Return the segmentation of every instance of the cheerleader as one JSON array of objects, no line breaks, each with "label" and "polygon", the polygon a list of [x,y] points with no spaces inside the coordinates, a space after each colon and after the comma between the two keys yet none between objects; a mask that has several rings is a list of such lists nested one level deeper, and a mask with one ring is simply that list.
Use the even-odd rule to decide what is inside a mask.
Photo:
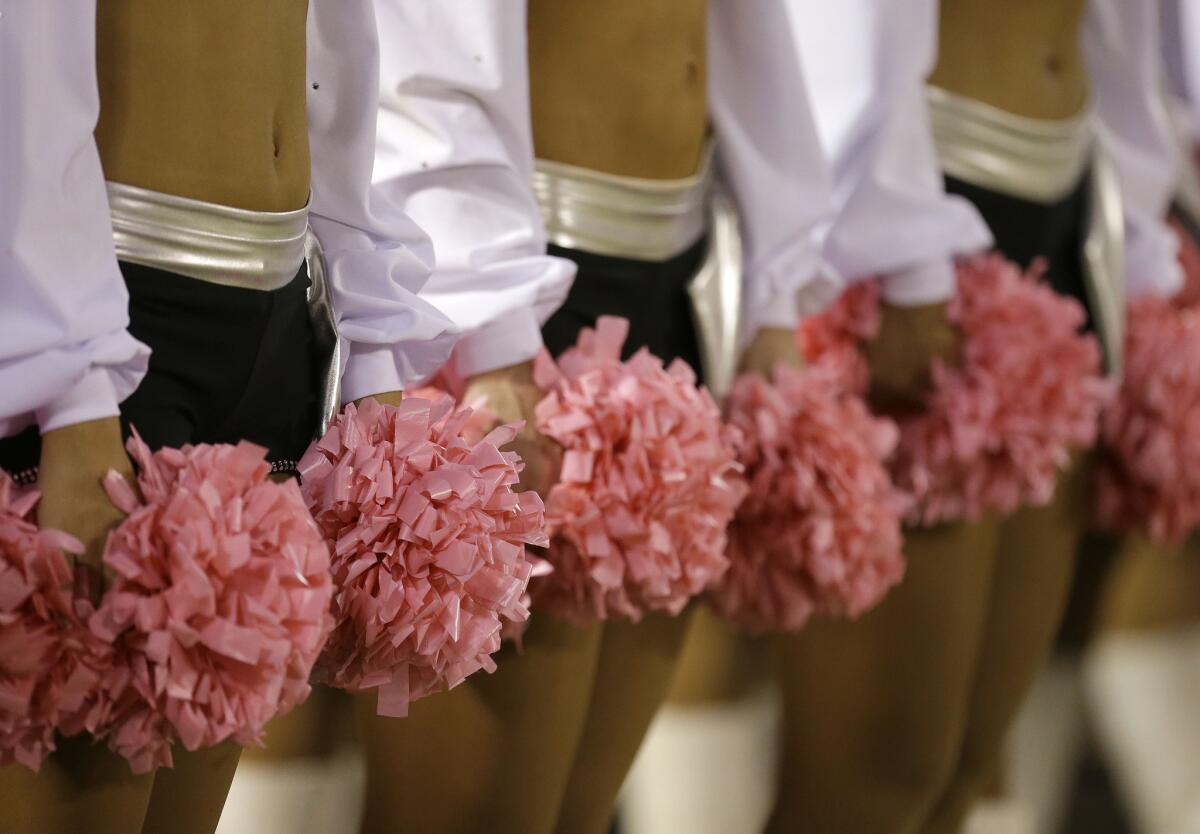
[{"label": "cheerleader", "polygon": [[[1088,93],[1079,45],[1083,4],[1021,4],[1004,8],[958,1],[921,5],[918,13],[891,3],[874,9],[876,41],[862,52],[873,62],[873,96],[833,139],[842,210],[826,244],[830,260],[848,276],[884,275],[878,334],[866,348],[871,398],[879,410],[903,416],[928,408],[927,394],[947,378],[931,366],[969,369],[974,354],[944,302],[955,293],[953,257],[979,254],[993,238],[999,253],[1025,267],[1036,257],[1046,259],[1043,280],[1088,308],[1092,327],[1104,335],[1111,365],[1119,364],[1120,301],[1114,289],[1112,230],[1092,220],[1112,218],[1090,118],[1078,115]],[[784,687],[784,757],[771,831],[890,830],[958,832],[964,814],[995,769],[1005,732],[1057,629],[1071,578],[1074,549],[1089,509],[1084,501],[1082,467],[1077,461],[1055,479],[1042,476],[1033,501],[1014,487],[1002,503],[1027,505],[1000,519],[984,494],[951,496],[916,513],[906,534],[907,575],[883,603],[856,623],[819,622],[777,642]],[[958,295],[966,293],[964,281],[999,283],[998,261],[961,260]],[[1099,380],[1080,380],[1080,401],[1084,435],[1095,437]],[[899,292],[888,285],[913,270],[945,276],[928,294]],[[1029,44],[1053,44],[1053,62],[1031,59]],[[907,487],[930,492],[911,466],[899,471]],[[795,7],[801,24],[815,29],[825,14]],[[920,85],[931,68],[935,85],[925,102]],[[1081,342],[1072,347],[1084,359],[1097,352]],[[838,107],[836,81],[823,104]],[[1061,337],[1077,342],[1069,324]],[[901,461],[907,439],[902,416]]]},{"label": "cheerleader", "polygon": [[[379,181],[431,233],[442,256],[428,296],[464,325],[464,338],[448,367],[449,376],[464,379],[466,401],[483,395],[500,420],[526,420],[520,444],[529,485],[546,492],[557,480],[559,451],[536,427],[535,405],[543,396],[530,362],[542,346],[561,354],[604,315],[621,316],[631,323],[624,354],[645,347],[664,361],[682,359],[715,390],[729,384],[744,346],[746,360],[762,368],[797,358],[792,334],[799,310],[813,308],[836,292],[837,279],[821,260],[816,228],[829,209],[827,176],[804,100],[780,94],[795,89],[800,73],[780,8],[770,4],[747,16],[732,2],[642,3],[531,2],[523,15],[502,3],[479,4],[469,15],[417,0],[376,0],[385,39]],[[669,684],[689,616],[649,611],[637,624],[617,617],[570,625],[539,609],[535,593],[532,621],[519,650],[504,650],[494,676],[472,678],[448,694],[415,704],[407,720],[379,720],[367,704],[368,790],[366,831],[605,832],[618,790]],[[710,219],[714,184],[721,177],[740,211],[746,251],[740,260],[727,245],[733,224]],[[421,45],[389,37],[411,19],[431,23]],[[745,280],[734,279],[717,269],[721,258],[745,265]],[[444,193],[443,182],[478,182],[462,199]],[[740,293],[745,317],[735,314]]]},{"label": "cheerleader", "polygon": [[[1141,832],[1193,829],[1200,818],[1195,796],[1200,777],[1193,763],[1200,736],[1191,671],[1195,663],[1197,607],[1193,590],[1200,565],[1196,562],[1194,491],[1187,439],[1195,388],[1191,375],[1179,372],[1195,354],[1195,267],[1181,274],[1180,263],[1195,263],[1195,173],[1190,138],[1179,123],[1163,84],[1165,73],[1174,77],[1177,91],[1188,92],[1184,47],[1196,37],[1195,9],[1174,1],[1161,3],[1163,16],[1135,14],[1118,3],[1096,1],[1088,30],[1089,57],[1097,80],[1097,105],[1124,196],[1129,307],[1126,378],[1107,425],[1099,506],[1116,558],[1093,613],[1098,622],[1082,663],[1093,729],[1132,821]],[[1148,452],[1163,448],[1171,461]]]},{"label": "cheerleader", "polygon": [[[100,484],[108,470],[132,474],[122,440],[134,427],[153,448],[248,440],[265,447],[276,475],[287,477],[326,416],[344,399],[396,399],[406,382],[429,373],[445,359],[457,332],[449,320],[415,296],[429,274],[430,244],[414,224],[371,189],[378,71],[373,60],[376,31],[371,6],[357,1],[276,7],[230,2],[210,3],[200,12],[183,4],[125,3],[32,4],[6,8],[0,26],[0,108],[5,114],[0,261],[0,467],[41,490],[38,522],[71,533],[85,545],[80,564],[97,569],[106,535],[121,519]],[[6,832],[192,832],[212,834],[240,753],[232,741],[195,752],[174,751],[175,768],[136,776],[112,754],[82,737],[62,742],[36,775],[16,764],[0,770]],[[324,259],[305,262],[310,233],[324,247]]]}]

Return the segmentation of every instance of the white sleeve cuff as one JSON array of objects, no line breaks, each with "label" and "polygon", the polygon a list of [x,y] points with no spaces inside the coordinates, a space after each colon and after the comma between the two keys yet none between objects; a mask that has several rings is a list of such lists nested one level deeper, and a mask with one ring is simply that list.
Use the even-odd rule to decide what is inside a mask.
[{"label": "white sleeve cuff", "polygon": [[37,421],[42,433],[80,423],[117,416],[119,412],[119,400],[109,372],[103,368],[90,368],[73,387],[51,402],[37,410]]},{"label": "white sleeve cuff", "polygon": [[390,346],[369,346],[361,344],[351,344],[349,356],[341,379],[341,398],[343,403],[352,402],[371,395],[404,390],[404,380],[398,368],[394,349]]},{"label": "white sleeve cuff", "polygon": [[472,331],[459,341],[454,354],[454,365],[457,373],[464,378],[532,360],[543,345],[540,326],[537,314],[532,305],[511,311],[504,317]]},{"label": "white sleeve cuff", "polygon": [[951,259],[939,259],[896,271],[884,277],[881,282],[883,298],[886,302],[895,306],[912,307],[942,303],[953,297],[956,287],[956,276],[954,264]]}]

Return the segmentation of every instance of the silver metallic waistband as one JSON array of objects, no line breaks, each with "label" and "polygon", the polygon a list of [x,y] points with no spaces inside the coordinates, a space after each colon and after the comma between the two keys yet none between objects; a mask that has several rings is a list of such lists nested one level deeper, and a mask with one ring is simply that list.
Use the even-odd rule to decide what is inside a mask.
[{"label": "silver metallic waistband", "polygon": [[234,208],[110,182],[108,192],[117,259],[167,271],[212,283],[266,291],[286,286],[295,276],[305,258],[305,235],[308,225],[308,207],[288,212],[261,212]]},{"label": "silver metallic waistband", "polygon": [[1064,198],[1077,186],[1092,157],[1094,134],[1091,110],[1066,120],[1042,120],[1020,116],[938,87],[928,86],[927,91],[935,142],[943,170],[950,176],[993,191],[1039,203],[1052,203]]},{"label": "silver metallic waistband", "polygon": [[683,179],[659,180],[612,175],[558,162],[537,160],[533,179],[534,190],[541,208],[550,242],[563,247],[606,256],[652,261],[666,260],[679,255],[700,240],[708,225],[708,202],[713,181],[711,147],[696,174]]}]

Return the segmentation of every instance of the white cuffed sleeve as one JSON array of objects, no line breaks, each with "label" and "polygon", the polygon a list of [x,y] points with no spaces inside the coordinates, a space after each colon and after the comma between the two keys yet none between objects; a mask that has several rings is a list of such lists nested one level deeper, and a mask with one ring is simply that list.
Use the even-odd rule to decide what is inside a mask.
[{"label": "white cuffed sleeve", "polygon": [[1183,273],[1177,259],[1178,242],[1166,219],[1179,177],[1179,156],[1167,103],[1161,32],[1161,11],[1158,0],[1091,0],[1084,35],[1084,50],[1093,84],[1093,96],[1099,120],[1101,142],[1114,163],[1121,189],[1126,231],[1126,287],[1129,298],[1145,295],[1171,296],[1183,286]]},{"label": "white cuffed sleeve", "polygon": [[311,224],[324,249],[332,301],[343,346],[342,397],[347,401],[404,387],[433,373],[446,361],[458,335],[454,323],[419,295],[431,274],[433,254],[429,239],[403,208],[372,185],[380,77],[378,32],[372,0],[311,0],[308,21],[308,113],[312,171]]},{"label": "white cuffed sleeve", "polygon": [[743,0],[711,0],[709,8],[709,103],[716,134],[719,173],[737,206],[741,221],[744,255],[744,336],[751,337],[760,327],[794,327],[800,315],[818,311],[833,301],[842,289],[841,279],[822,257],[821,230],[833,214],[830,173],[819,141],[804,82],[804,76],[783,4],[775,2],[755,4],[751,11]]},{"label": "white cuffed sleeve", "polygon": [[0,18],[0,436],[6,436],[36,422],[43,431],[118,414],[118,404],[134,390],[147,370],[149,350],[128,334],[128,296],[116,260],[103,173],[93,135],[99,111],[95,58],[95,0],[67,3],[5,3]]},{"label": "white cuffed sleeve", "polygon": [[530,119],[525,4],[501,0],[474,0],[454,5],[436,0],[375,0],[381,36],[382,77],[375,179],[378,186],[432,236],[437,266],[423,294],[461,327],[464,335],[452,357],[456,374],[464,377],[532,359],[541,347],[541,326],[565,299],[575,272],[573,262],[546,255],[547,242],[539,209],[532,191],[533,151]]},{"label": "white cuffed sleeve", "polygon": [[937,0],[850,0],[824,4],[789,0],[792,21],[810,77],[822,136],[833,165],[836,217],[826,239],[825,256],[851,282],[881,276],[885,299],[900,306],[913,306],[946,301],[955,291],[953,258],[985,249],[993,241],[985,223],[968,201],[945,193],[943,174],[935,150],[925,94],[925,80],[937,57]]}]

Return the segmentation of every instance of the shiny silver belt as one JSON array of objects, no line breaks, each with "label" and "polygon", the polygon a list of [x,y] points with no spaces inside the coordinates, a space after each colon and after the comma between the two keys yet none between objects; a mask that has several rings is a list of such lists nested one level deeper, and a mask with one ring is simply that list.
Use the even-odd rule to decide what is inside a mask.
[{"label": "shiny silver belt", "polygon": [[1084,175],[1089,177],[1088,223],[1081,255],[1093,319],[1105,353],[1107,367],[1112,375],[1119,375],[1122,367],[1124,322],[1124,224],[1119,185],[1111,164],[1097,140],[1090,109],[1071,119],[1050,121],[1023,117],[931,85],[927,89],[935,143],[943,170],[951,177],[994,192],[1042,204],[1058,202],[1078,187]]},{"label": "shiny silver belt", "polygon": [[308,207],[288,212],[263,212],[240,209],[109,182],[108,193],[117,259],[217,284],[267,291],[285,287],[295,276],[305,258],[305,237],[308,227]]},{"label": "shiny silver belt", "polygon": [[695,321],[706,386],[719,398],[727,393],[735,374],[739,347],[742,286],[742,260],[738,221],[732,203],[715,192],[711,145],[697,173],[689,178],[656,180],[613,175],[540,159],[535,165],[534,186],[550,242],[562,247],[599,255],[646,261],[664,261],[684,253],[707,235],[707,249],[704,260],[687,288]]},{"label": "shiny silver belt", "polygon": [[117,259],[220,285],[263,291],[279,290],[294,280],[302,264],[307,261],[309,282],[307,293],[309,318],[313,329],[313,347],[318,357],[317,380],[320,414],[316,435],[322,434],[340,407],[339,387],[340,377],[339,342],[321,246],[308,227],[308,207],[288,212],[256,212],[190,199],[117,183],[107,183]]},{"label": "shiny silver belt", "polygon": [[1039,203],[1052,203],[1064,198],[1076,187],[1091,161],[1095,140],[1092,112],[1088,110],[1073,118],[1062,120],[1043,120],[1024,117],[931,85],[927,90],[934,139],[944,171],[952,177],[995,191]]},{"label": "shiny silver belt", "polygon": [[557,162],[537,160],[532,184],[543,215],[549,242],[563,247],[600,255],[650,261],[667,260],[684,252],[704,236],[708,223],[708,203],[713,181],[712,152],[708,150],[696,175],[681,179],[659,180],[615,175]]}]

